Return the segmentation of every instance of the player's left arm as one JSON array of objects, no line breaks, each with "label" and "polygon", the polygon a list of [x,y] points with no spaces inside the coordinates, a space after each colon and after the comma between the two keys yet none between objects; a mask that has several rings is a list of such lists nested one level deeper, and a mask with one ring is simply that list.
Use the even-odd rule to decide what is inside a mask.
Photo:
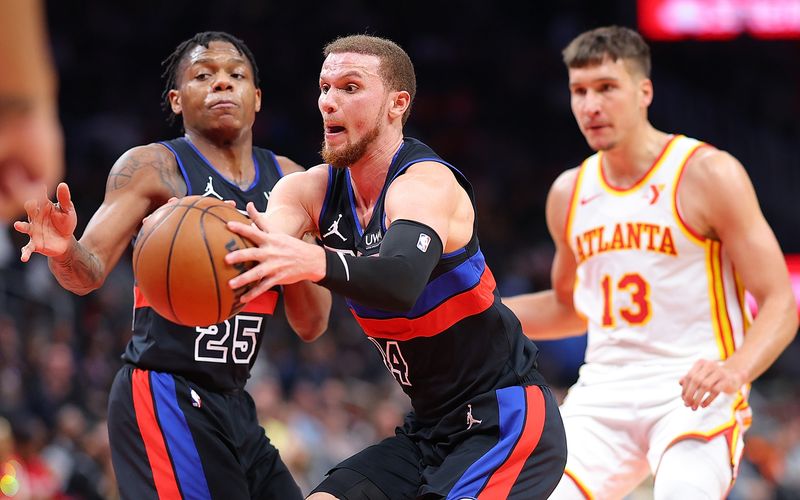
[{"label": "player's left arm", "polygon": [[703,204],[692,205],[697,211],[697,220],[707,236],[721,241],[745,287],[755,298],[759,307],[758,315],[748,331],[743,344],[725,361],[699,360],[681,380],[682,396],[686,405],[695,409],[708,406],[721,392],[733,393],[762,374],[777,358],[795,336],[798,326],[798,315],[783,255],[773,232],[762,214],[753,186],[743,166],[731,155],[721,151],[712,150],[701,152],[686,169],[687,190],[703,196]]}]

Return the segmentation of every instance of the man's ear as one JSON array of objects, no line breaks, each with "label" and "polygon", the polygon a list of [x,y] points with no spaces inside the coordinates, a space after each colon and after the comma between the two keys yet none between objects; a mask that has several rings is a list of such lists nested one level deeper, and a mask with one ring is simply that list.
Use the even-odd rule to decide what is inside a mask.
[{"label": "man's ear", "polygon": [[654,97],[654,90],[652,82],[649,78],[643,78],[639,83],[640,103],[643,108],[648,108],[652,102]]},{"label": "man's ear", "polygon": [[402,117],[411,104],[411,95],[406,91],[397,91],[390,94],[391,98],[389,109],[390,115],[394,117]]},{"label": "man's ear", "polygon": [[260,88],[256,88],[255,95],[255,111],[258,112],[261,110],[262,94],[261,90]]},{"label": "man's ear", "polygon": [[180,115],[182,111],[180,92],[177,90],[173,89],[168,92],[168,97],[172,111],[176,115]]}]

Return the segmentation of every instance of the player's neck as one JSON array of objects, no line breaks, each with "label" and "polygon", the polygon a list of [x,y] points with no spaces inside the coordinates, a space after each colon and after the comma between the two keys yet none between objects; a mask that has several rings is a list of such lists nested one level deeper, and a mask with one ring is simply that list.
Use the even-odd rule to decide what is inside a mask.
[{"label": "player's neck", "polygon": [[657,130],[648,123],[647,127],[642,127],[638,133],[630,135],[613,148],[602,153],[602,166],[605,177],[612,185],[623,189],[632,186],[642,178],[650,169],[663,151],[672,136]]},{"label": "player's neck", "polygon": [[232,182],[242,187],[248,186],[254,178],[255,168],[252,157],[252,135],[249,131],[233,139],[220,141],[187,129],[186,136],[211,165]]},{"label": "player's neck", "polygon": [[402,144],[403,138],[402,134],[393,134],[384,138],[378,138],[372,147],[370,147],[363,157],[349,167],[355,199],[357,206],[365,208],[372,207],[379,197],[386,179],[387,174],[395,154]]}]

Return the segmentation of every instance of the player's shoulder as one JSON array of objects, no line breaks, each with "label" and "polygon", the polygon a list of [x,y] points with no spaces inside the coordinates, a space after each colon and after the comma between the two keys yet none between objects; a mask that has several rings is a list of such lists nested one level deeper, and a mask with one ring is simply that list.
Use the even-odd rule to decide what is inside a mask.
[{"label": "player's shoulder", "polygon": [[275,159],[284,175],[286,175],[297,172],[301,172],[306,170],[303,166],[286,156],[275,153]]},{"label": "player's shoulder", "polygon": [[[446,180],[455,180],[455,176],[451,167],[450,167],[441,161],[431,160],[422,160],[414,163],[407,168],[404,175],[412,177],[416,176],[420,177],[429,178],[434,182],[438,182]],[[403,176],[398,177],[402,178]]]},{"label": "player's shoulder", "polygon": [[145,144],[139,146],[135,146],[124,152],[116,163],[132,163],[156,166],[174,166],[178,164],[174,154],[167,147],[162,144],[153,142],[155,143]]},{"label": "player's shoulder", "polygon": [[553,182],[550,189],[550,196],[570,198],[573,192],[581,169],[579,165],[562,172]]},{"label": "player's shoulder", "polygon": [[109,180],[107,186],[107,192],[127,187],[139,190],[143,189],[148,192],[155,192],[157,197],[164,193],[170,196],[182,196],[186,192],[185,184],[178,170],[176,158],[170,150],[158,142],[133,147],[124,152],[114,164],[109,173]]},{"label": "player's shoulder", "polygon": [[329,167],[325,164],[319,164],[306,169],[301,167],[293,171],[288,171],[284,170],[284,176],[279,183],[284,185],[288,185],[300,187],[309,187],[321,185],[327,185],[329,174]]},{"label": "player's shoulder", "polygon": [[692,155],[687,162],[681,183],[697,183],[711,187],[723,185],[740,176],[747,176],[744,168],[740,162],[730,153],[707,144],[702,144]]}]

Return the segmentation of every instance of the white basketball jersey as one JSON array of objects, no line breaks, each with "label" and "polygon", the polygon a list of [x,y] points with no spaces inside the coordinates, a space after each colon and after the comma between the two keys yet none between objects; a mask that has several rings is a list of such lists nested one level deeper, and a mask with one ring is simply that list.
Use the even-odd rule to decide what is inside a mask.
[{"label": "white basketball jersey", "polygon": [[680,218],[676,188],[687,161],[703,143],[684,136],[674,136],[647,173],[630,189],[620,189],[610,185],[605,179],[601,168],[602,152],[589,157],[580,168],[571,202],[566,232],[577,261],[577,279],[574,291],[575,309],[588,319],[587,362],[603,365],[646,364],[689,366],[698,359],[727,359],[742,342],[749,320],[744,311],[744,290],[721,243],[694,233]]}]

